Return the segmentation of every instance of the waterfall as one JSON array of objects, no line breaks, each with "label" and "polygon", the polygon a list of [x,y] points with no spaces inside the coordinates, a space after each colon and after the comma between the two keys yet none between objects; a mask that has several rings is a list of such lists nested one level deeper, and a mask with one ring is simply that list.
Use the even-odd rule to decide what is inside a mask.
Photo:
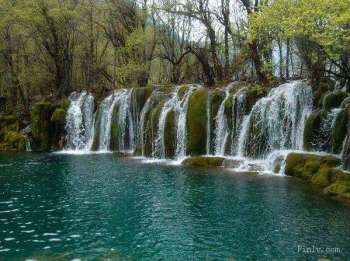
[{"label": "waterfall", "polygon": [[215,140],[215,155],[223,156],[225,153],[225,146],[228,135],[228,127],[227,118],[225,114],[225,104],[228,99],[229,99],[230,95],[229,89],[228,87],[225,91],[225,97],[220,106],[216,117],[216,129],[215,135],[216,133]]},{"label": "waterfall", "polygon": [[165,159],[166,155],[165,154],[165,143],[164,139],[165,131],[166,119],[169,112],[173,109],[174,109],[178,101],[177,93],[175,92],[169,100],[165,102],[164,106],[163,106],[160,114],[159,123],[156,140],[155,149],[153,152],[153,157],[156,158]]},{"label": "waterfall", "polygon": [[242,157],[244,157],[245,151],[246,142],[248,138],[249,130],[249,124],[251,116],[252,115],[248,115],[243,118],[242,124],[238,140],[237,156]]},{"label": "waterfall", "polygon": [[[131,100],[132,90],[127,90],[123,89],[114,92],[113,94],[104,99],[99,108],[100,112],[99,139],[99,151],[110,151],[111,139],[112,121],[115,120],[118,128],[118,137],[113,137],[117,139],[118,151],[124,152],[128,151],[133,150],[135,145],[134,142],[134,129],[132,116],[130,102],[131,104]],[[116,119],[112,115],[117,114]]]},{"label": "waterfall", "polygon": [[178,115],[177,122],[176,143],[176,159],[180,159],[186,156],[186,137],[187,139],[186,132],[187,134],[186,127],[187,116],[188,106],[189,100],[195,88],[196,87],[190,86],[182,99],[178,99],[176,107],[176,110]]},{"label": "waterfall", "polygon": [[140,141],[141,151],[141,155],[144,156],[145,156],[145,143],[144,139],[146,122],[146,116],[149,111],[151,108],[152,100],[152,96],[148,98],[144,106],[141,111],[140,116],[140,120],[139,125],[140,123],[139,131]]},{"label": "waterfall", "polygon": [[240,133],[242,132],[242,128],[246,111],[246,88],[243,88],[237,92],[232,98],[232,104],[233,102],[232,111],[232,120],[231,143],[231,155],[237,155],[239,151],[239,146],[238,148]]},{"label": "waterfall", "polygon": [[332,149],[331,139],[332,131],[334,127],[338,114],[343,110],[341,109],[336,108],[327,113],[326,117],[321,121],[320,127],[319,136],[317,139],[316,144],[314,144],[315,148],[320,151],[326,151],[330,152]]},{"label": "waterfall", "polygon": [[272,150],[297,149],[302,149],[303,145],[303,133],[306,120],[312,109],[312,101],[313,99],[311,87],[301,81],[296,81],[284,84],[271,90],[267,97],[262,98],[255,104],[249,116],[249,123],[245,122],[248,126],[240,141],[241,151],[242,156],[263,157],[267,156]]},{"label": "waterfall", "polygon": [[208,95],[206,107],[207,121],[207,132],[206,149],[206,154],[209,155],[210,155],[210,151],[211,135],[211,101],[211,94],[209,91]]},{"label": "waterfall", "polygon": [[83,151],[90,150],[92,142],[93,137],[94,125],[94,97],[90,94],[85,91],[79,93],[74,92],[70,97],[70,105],[67,112],[66,117],[66,123],[65,127],[67,134],[66,141],[67,139],[66,150]]},{"label": "waterfall", "polygon": [[135,141],[134,128],[134,122],[132,116],[131,110],[132,94],[132,90],[126,91],[124,90],[121,95],[121,96],[118,113],[118,129],[120,130],[118,138],[119,150],[119,151],[126,152],[133,152],[135,144],[134,141]]},{"label": "waterfall", "polygon": [[[93,96],[86,92],[74,93],[70,96],[71,103],[67,113],[66,120],[67,142],[66,149],[87,151],[93,148],[99,151],[129,151],[162,159],[175,156],[175,159],[180,159],[192,153],[187,147],[187,125],[189,103],[196,104],[196,97],[191,95],[199,87],[191,85],[167,89],[145,93],[134,89],[129,90],[123,89],[115,91],[101,102],[98,112],[94,113],[95,104]],[[294,81],[272,89],[267,96],[258,100],[248,114],[249,86],[239,89],[232,85],[226,87],[224,97],[208,92],[207,101],[201,104],[206,107],[200,109],[201,113],[206,113],[205,134],[198,134],[206,140],[204,153],[208,154],[237,156],[240,161],[244,161],[249,168],[257,164],[263,164],[267,168],[272,169],[271,161],[283,159],[279,151],[303,149],[303,134],[305,122],[312,109],[312,92],[310,87],[302,81]],[[325,122],[324,129],[332,129],[338,110],[333,110]],[[210,120],[213,116],[212,105],[217,110],[214,123]],[[214,141],[214,147],[211,143],[211,137]],[[93,142],[94,132],[96,142]],[[174,113],[170,119],[170,113]]]}]

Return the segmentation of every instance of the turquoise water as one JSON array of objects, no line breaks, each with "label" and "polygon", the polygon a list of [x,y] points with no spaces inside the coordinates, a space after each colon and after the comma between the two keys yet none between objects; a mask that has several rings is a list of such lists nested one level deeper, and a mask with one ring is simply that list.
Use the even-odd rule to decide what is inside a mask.
[{"label": "turquoise water", "polygon": [[[111,260],[125,259],[134,260],[225,260],[229,258],[269,260],[274,259],[315,259],[320,256],[343,260],[350,257],[350,208],[321,196],[303,183],[291,178],[252,175],[227,172],[220,170],[186,169],[181,167],[152,164],[143,164],[136,160],[121,158],[114,154],[76,156],[47,154],[0,155],[0,260],[20,260],[26,258],[65,260],[77,258],[84,260],[106,259]],[[321,253],[314,248],[307,253],[301,247],[317,247]]]}]

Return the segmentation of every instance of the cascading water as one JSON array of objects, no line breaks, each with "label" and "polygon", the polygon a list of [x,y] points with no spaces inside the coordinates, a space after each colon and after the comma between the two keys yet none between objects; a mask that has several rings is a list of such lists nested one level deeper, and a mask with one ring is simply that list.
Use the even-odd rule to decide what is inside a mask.
[{"label": "cascading water", "polygon": [[119,151],[126,152],[133,152],[135,144],[134,141],[135,141],[134,128],[134,122],[132,117],[131,108],[132,94],[132,90],[129,91],[125,92],[124,91],[120,101],[121,101],[119,105],[118,122],[118,127],[120,131],[120,134],[118,138],[119,139],[118,144],[119,142]]},{"label": "cascading water", "polygon": [[187,134],[186,127],[187,115],[189,100],[195,88],[194,86],[190,86],[182,99],[178,99],[178,101],[175,109],[178,115],[177,121],[177,125],[176,146],[176,158],[179,159],[184,158],[186,155],[186,132]]},{"label": "cascading water", "polygon": [[228,87],[225,91],[225,97],[222,103],[221,104],[216,117],[216,129],[215,135],[216,133],[215,140],[215,155],[222,156],[224,155],[225,151],[225,146],[228,135],[228,125],[227,118],[225,114],[225,104],[228,99],[229,99],[230,95],[230,90]]},{"label": "cascading water", "polygon": [[231,155],[237,155],[238,153],[238,146],[240,134],[241,130],[242,132],[242,127],[246,111],[246,89],[244,88],[238,91],[232,98],[232,117],[231,138]]},{"label": "cascading water", "polygon": [[177,92],[173,93],[171,98],[166,102],[165,103],[162,109],[160,114],[159,123],[156,140],[155,149],[153,153],[153,157],[156,158],[165,159],[166,155],[165,154],[165,143],[164,139],[165,131],[166,119],[169,112],[177,106],[178,101]]},{"label": "cascading water", "polygon": [[87,151],[91,149],[91,140],[93,139],[94,121],[94,97],[90,94],[85,91],[78,93],[73,93],[70,97],[70,105],[67,112],[66,117],[66,123],[65,127],[67,134],[66,141],[67,139],[66,150],[83,151]]},{"label": "cascading water", "polygon": [[141,154],[143,156],[145,156],[145,140],[144,138],[146,130],[145,125],[146,127],[146,116],[149,111],[150,111],[152,103],[152,96],[148,98],[144,106],[141,111],[140,116],[140,120],[139,124],[140,124],[139,130],[139,134],[138,134],[140,138]]},{"label": "cascading water", "polygon": [[243,148],[243,156],[250,156],[256,158],[264,158],[274,150],[297,149],[302,149],[303,145],[303,133],[306,119],[312,110],[312,103],[313,99],[311,87],[301,81],[296,81],[284,84],[271,90],[268,96],[261,99],[255,104],[249,116],[249,122],[245,122],[248,126],[241,138],[239,147]]},{"label": "cascading water", "polygon": [[[67,149],[82,150],[91,150],[94,131],[97,135],[97,151],[133,151],[145,156],[145,149],[147,145],[147,155],[155,158],[164,159],[169,157],[167,144],[174,144],[169,156],[181,159],[193,152],[187,150],[187,114],[190,101],[196,103],[191,98],[196,86],[188,86],[184,88],[178,86],[170,92],[160,90],[149,93],[146,99],[139,105],[134,105],[133,90],[117,90],[110,96],[103,100],[95,116],[94,115],[94,98],[86,92],[72,94],[71,103],[67,115]],[[214,127],[211,123],[212,113],[212,93],[208,91],[207,100],[204,104],[207,122],[205,134],[201,134],[206,140],[206,154],[224,155],[236,157],[246,162],[250,169],[258,163],[271,168],[271,163],[263,163],[273,159],[282,158],[286,155],[283,151],[302,149],[303,143],[303,132],[306,119],[312,109],[312,89],[300,80],[279,86],[271,90],[267,97],[262,98],[256,102],[249,114],[247,114],[247,99],[248,87],[242,88],[235,92],[232,85],[226,88],[224,99],[218,104]],[[214,149],[211,145],[211,136],[214,136]],[[246,158],[255,158],[254,162]],[[175,113],[169,118],[170,112]],[[168,123],[168,117],[172,122]]]},{"label": "cascading water", "polygon": [[209,91],[208,95],[206,107],[207,121],[207,132],[206,149],[206,154],[209,155],[210,153],[211,129],[211,119],[210,121],[211,115],[211,94]]}]

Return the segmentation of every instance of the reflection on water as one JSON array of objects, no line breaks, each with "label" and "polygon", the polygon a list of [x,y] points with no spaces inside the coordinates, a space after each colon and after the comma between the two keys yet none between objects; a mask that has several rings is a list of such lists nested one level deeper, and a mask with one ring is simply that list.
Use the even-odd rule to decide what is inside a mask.
[{"label": "reflection on water", "polygon": [[[187,169],[181,167],[153,164],[142,164],[137,160],[121,158],[114,154],[74,155],[36,154],[1,154],[0,159],[0,257],[8,258],[67,259],[80,258],[142,259],[146,260],[163,259],[174,259],[179,260],[191,257],[221,259],[232,257],[239,259],[253,259],[325,257],[338,257],[343,259],[350,255],[350,210],[341,204],[322,197],[299,181],[284,177],[260,176],[226,172],[222,170]],[[298,246],[335,247],[340,249],[341,253],[315,254],[309,255],[298,252]]]}]

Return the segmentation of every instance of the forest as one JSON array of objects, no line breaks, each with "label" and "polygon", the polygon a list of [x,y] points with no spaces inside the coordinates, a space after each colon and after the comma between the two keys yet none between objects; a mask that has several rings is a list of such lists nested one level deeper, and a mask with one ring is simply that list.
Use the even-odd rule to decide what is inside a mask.
[{"label": "forest", "polygon": [[209,87],[218,86],[234,80],[254,82],[267,86],[290,79],[310,79],[315,90],[322,92],[322,82],[339,81],[344,85],[350,77],[350,2],[346,0],[223,0],[217,1],[205,0],[47,0],[0,0],[0,95],[3,109],[28,119],[32,103],[45,99],[53,101],[69,95],[73,90],[88,90],[101,97],[116,89],[137,86],[180,84],[185,83],[202,83]]}]

